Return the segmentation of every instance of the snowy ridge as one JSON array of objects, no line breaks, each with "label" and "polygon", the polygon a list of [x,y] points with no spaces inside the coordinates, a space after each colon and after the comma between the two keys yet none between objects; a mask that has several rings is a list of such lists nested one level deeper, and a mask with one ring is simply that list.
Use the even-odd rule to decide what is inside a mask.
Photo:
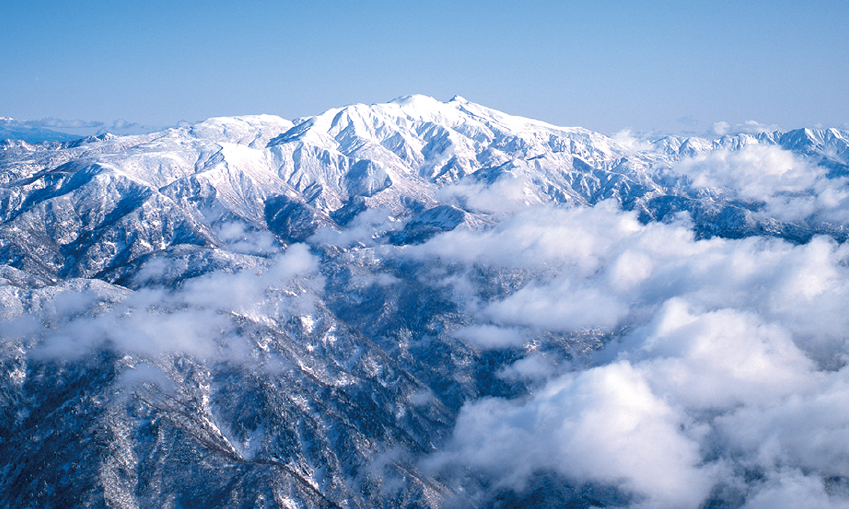
[{"label": "snowy ridge", "polygon": [[486,198],[520,204],[590,204],[612,198],[649,220],[661,220],[684,210],[691,213],[701,234],[738,236],[766,230],[801,242],[819,231],[843,239],[846,229],[829,216],[794,217],[790,222],[758,212],[759,203],[691,186],[686,173],[675,169],[681,162],[712,154],[741,153],[748,147],[780,147],[829,171],[829,177],[845,176],[849,161],[849,134],[833,129],[727,136],[712,141],[696,138],[667,137],[653,142],[609,137],[577,128],[564,128],[509,115],[457,98],[445,103],[423,96],[408,96],[385,104],[348,106],[292,122],[269,115],[211,119],[197,124],[142,136],[102,136],[66,144],[7,146],[3,152],[0,197],[0,250],[20,266],[53,280],[60,275],[93,276],[174,245],[189,244],[209,248],[226,246],[220,226],[242,221],[251,230],[267,231],[282,241],[303,240],[323,226],[339,228],[364,209],[387,208],[396,218],[409,219],[442,203],[480,217],[468,224],[486,224],[491,207]]},{"label": "snowy ridge", "polygon": [[[0,506],[185,507],[492,507],[537,505],[583,507],[740,507],[800,496],[826,507],[849,501],[846,400],[849,267],[849,133],[832,128],[706,138],[669,137],[647,140],[562,127],[506,114],[456,97],[447,102],[411,95],[380,105],[352,105],[292,121],[269,115],[218,118],[150,134],[34,144],[6,140],[0,149]],[[798,426],[800,412],[819,424]]]}]

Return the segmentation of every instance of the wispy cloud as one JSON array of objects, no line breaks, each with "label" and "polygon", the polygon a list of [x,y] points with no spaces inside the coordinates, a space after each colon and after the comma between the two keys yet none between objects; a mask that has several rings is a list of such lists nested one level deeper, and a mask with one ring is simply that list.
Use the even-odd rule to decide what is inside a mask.
[{"label": "wispy cloud", "polygon": [[95,121],[73,120],[65,120],[51,117],[34,120],[17,121],[18,124],[24,126],[49,128],[58,129],[83,129],[98,128],[104,125],[104,122]]},{"label": "wispy cloud", "polygon": [[[131,291],[96,280],[81,285],[79,281],[66,282],[36,297],[40,304],[32,313],[23,314],[26,304],[4,308],[12,312],[3,317],[8,322],[0,332],[7,336],[18,337],[35,334],[39,344],[31,350],[29,355],[39,358],[77,359],[95,349],[104,347],[154,360],[161,355],[179,353],[209,360],[222,359],[237,361],[244,358],[245,340],[234,332],[233,315],[240,315],[276,319],[293,314],[309,314],[315,294],[303,288],[320,289],[320,277],[317,286],[301,285],[298,292],[289,291],[293,278],[308,280],[315,277],[318,262],[305,246],[298,244],[272,257],[267,267],[258,271],[248,270],[234,273],[216,272],[186,281],[179,289],[151,287]],[[154,258],[140,270],[137,279],[141,283],[172,271],[167,260]],[[33,327],[39,321],[48,326]]]},{"label": "wispy cloud", "polygon": [[764,124],[754,120],[749,120],[740,124],[732,125],[724,121],[719,121],[713,124],[709,132],[710,135],[720,136],[740,134],[758,134],[766,132],[773,132],[779,130],[779,126],[775,124]]}]

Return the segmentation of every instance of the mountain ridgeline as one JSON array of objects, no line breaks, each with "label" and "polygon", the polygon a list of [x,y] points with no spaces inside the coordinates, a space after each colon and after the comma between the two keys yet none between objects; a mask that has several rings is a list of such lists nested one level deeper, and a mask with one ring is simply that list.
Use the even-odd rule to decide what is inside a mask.
[{"label": "mountain ridgeline", "polygon": [[[578,475],[543,464],[515,483],[479,464],[454,461],[447,451],[460,449],[458,425],[476,401],[525,401],[556,374],[534,375],[527,360],[543,354],[562,370],[588,370],[611,345],[650,320],[631,307],[615,316],[533,323],[498,312],[509,298],[535,291],[570,272],[589,280],[600,273],[576,264],[531,260],[520,265],[508,256],[524,240],[500,243],[498,236],[530,212],[555,229],[563,215],[598,209],[625,221],[624,232],[676,227],[691,233],[693,244],[756,238],[792,249],[822,238],[839,245],[849,234],[843,187],[849,174],[849,132],[830,128],[731,135],[712,140],[671,136],[650,140],[559,127],[502,113],[457,97],[447,102],[413,95],[375,106],[353,105],[293,121],[266,115],[214,119],[147,135],[98,137],[34,144],[12,139],[0,145],[0,507],[565,507],[623,506],[664,499],[612,477]],[[718,484],[692,507],[739,507],[751,494],[730,483]],[[534,222],[515,228],[532,236]],[[573,284],[576,295],[599,296]],[[822,475],[842,487],[846,477]]]}]

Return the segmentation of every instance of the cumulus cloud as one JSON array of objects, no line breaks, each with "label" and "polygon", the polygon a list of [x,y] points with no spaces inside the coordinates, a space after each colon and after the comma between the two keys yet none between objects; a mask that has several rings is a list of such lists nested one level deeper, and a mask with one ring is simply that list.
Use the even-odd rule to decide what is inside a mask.
[{"label": "cumulus cloud", "polygon": [[554,282],[540,285],[532,284],[520,290],[506,299],[487,305],[482,314],[496,322],[532,326],[550,330],[562,330],[571,331],[595,327],[613,329],[628,313],[628,304],[616,296],[591,283],[580,285],[575,284],[572,278],[563,277]]},{"label": "cumulus cloud", "polygon": [[718,136],[722,136],[728,134],[731,126],[728,122],[723,121],[719,121],[714,123],[710,131],[710,133]]},{"label": "cumulus cloud", "polygon": [[116,130],[121,130],[121,131],[129,129],[138,128],[140,127],[138,123],[132,123],[127,121],[123,119],[119,119],[112,122],[112,128]]},{"label": "cumulus cloud", "polygon": [[[484,298],[473,277],[455,279],[455,297],[475,323],[459,330],[454,336],[479,348],[512,348],[546,341],[546,332],[570,332],[577,342],[588,329],[608,330],[611,340],[584,365],[564,362],[534,352],[499,372],[503,378],[536,382],[535,389],[524,399],[489,398],[469,402],[462,408],[450,442],[424,464],[435,472],[469,468],[487,473],[499,485],[521,491],[534,472],[556,472],[577,484],[616,485],[636,507],[700,507],[710,496],[738,497],[751,507],[791,507],[808,497],[829,508],[849,504],[848,493],[832,488],[849,479],[849,355],[847,307],[849,303],[849,248],[821,236],[802,246],[770,238],[696,240],[685,217],[668,224],[639,224],[635,215],[607,202],[593,208],[535,208],[514,214],[489,231],[451,231],[405,251],[403,255],[466,267],[491,266],[522,277],[515,291]],[[758,155],[788,164],[783,170],[762,169],[767,175],[727,175],[722,167],[705,178],[739,179],[740,191],[763,199],[778,189],[812,186],[807,167],[781,153],[761,152],[739,155],[744,162]]]},{"label": "cumulus cloud", "polygon": [[156,127],[140,124],[136,122],[131,122],[124,119],[118,119],[111,122],[111,124],[101,124],[102,126],[97,132],[97,134],[109,133],[123,135],[146,134],[162,129],[169,126],[162,126]]},{"label": "cumulus cloud", "polygon": [[588,274],[597,271],[602,261],[619,241],[643,228],[634,214],[620,214],[614,201],[605,201],[594,207],[578,207],[569,209],[557,207],[525,207],[489,230],[475,231],[456,229],[441,235],[421,245],[409,247],[404,254],[420,259],[439,258],[444,260],[503,267],[540,269],[568,265],[579,274]]},{"label": "cumulus cloud", "polygon": [[816,365],[793,343],[791,333],[779,325],[765,323],[754,313],[728,309],[722,309],[699,314],[692,311],[685,300],[673,297],[667,301],[654,317],[652,323],[633,337],[638,343],[621,353],[621,358],[627,358],[646,369],[645,375],[657,392],[684,405],[689,409],[705,410],[715,408],[729,408],[744,402],[781,398],[798,390],[806,390],[814,379],[810,375]]},{"label": "cumulus cloud", "polygon": [[692,187],[703,188],[724,186],[730,188],[741,198],[763,201],[779,193],[800,193],[810,188],[818,177],[823,177],[826,171],[802,159],[790,152],[774,146],[749,145],[737,151],[721,150],[711,152],[683,160],[674,168],[692,177]]},{"label": "cumulus cloud", "polygon": [[803,157],[776,146],[749,144],[738,150],[717,150],[684,159],[674,165],[673,170],[691,177],[691,187],[695,190],[718,189],[737,199],[759,203],[764,207],[757,213],[764,218],[773,218],[785,221],[800,221],[812,218],[827,221],[844,221],[849,218],[846,214],[849,192],[845,178],[827,179],[828,170]]},{"label": "cumulus cloud", "polygon": [[131,122],[124,119],[118,119],[111,122],[95,121],[75,119],[62,119],[51,117],[41,119],[25,120],[5,119],[4,124],[29,128],[44,128],[86,134],[102,134],[107,132],[115,134],[143,134],[153,132],[160,128],[143,125],[136,122]]},{"label": "cumulus cloud", "polygon": [[573,375],[567,375],[550,382],[530,401],[519,404],[493,398],[484,399],[464,406],[458,419],[450,448],[429,459],[428,467],[437,469],[458,463],[483,469],[495,477],[502,486],[520,490],[532,473],[540,469],[553,470],[579,483],[613,484],[649,503],[646,507],[696,507],[710,491],[717,468],[713,465],[701,465],[698,438],[705,431],[698,427],[681,430],[686,417],[654,393],[639,372],[626,362],[619,362]]}]

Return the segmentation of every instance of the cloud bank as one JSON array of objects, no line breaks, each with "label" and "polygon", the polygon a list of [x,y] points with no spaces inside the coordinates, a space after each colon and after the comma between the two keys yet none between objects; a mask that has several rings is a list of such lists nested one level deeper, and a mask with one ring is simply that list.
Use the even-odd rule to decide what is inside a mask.
[{"label": "cloud bank", "polygon": [[[34,343],[28,354],[31,358],[73,360],[81,358],[100,348],[106,347],[118,353],[134,355],[144,359],[157,359],[160,355],[176,354],[193,356],[200,359],[237,361],[246,360],[246,338],[239,336],[234,318],[243,317],[262,322],[266,320],[279,321],[294,316],[311,315],[313,303],[321,289],[321,278],[317,276],[318,262],[304,244],[296,244],[270,258],[266,266],[258,270],[244,270],[233,273],[215,272],[187,280],[177,288],[147,287],[132,291],[95,280],[70,280],[54,287],[47,287],[28,295],[17,292],[11,287],[3,287],[2,304],[5,323],[0,332],[4,337],[27,338]],[[169,260],[152,259],[136,275],[139,282],[169,272]]]},{"label": "cloud bank", "polygon": [[[527,357],[502,373],[537,381],[534,390],[524,399],[487,398],[467,403],[461,411],[450,443],[426,462],[427,468],[444,472],[466,467],[488,473],[498,485],[521,491],[534,472],[555,472],[579,485],[587,483],[618,487],[636,508],[701,507],[710,497],[745,501],[744,507],[799,507],[800,501],[816,501],[819,507],[847,507],[847,493],[833,488],[849,481],[849,390],[849,317],[849,248],[821,236],[802,246],[771,238],[696,240],[686,216],[668,224],[640,224],[634,213],[621,211],[610,201],[591,208],[533,208],[516,214],[486,232],[454,230],[408,250],[403,255],[467,267],[486,266],[531,275],[518,290],[488,301],[470,276],[454,283],[456,300],[477,323],[457,330],[454,336],[476,348],[522,347],[537,350],[552,330],[577,335],[590,330],[608,331],[610,341],[583,364],[548,359],[557,369],[528,369]],[[782,154],[765,153],[765,168],[752,168],[753,176],[727,174],[727,158],[696,160],[687,164],[708,166],[705,178],[724,182],[741,195],[767,199],[794,186],[807,189],[820,177]],[[749,161],[752,152],[723,156],[735,160]]]},{"label": "cloud bank", "polygon": [[760,208],[756,212],[760,218],[794,222],[810,220],[845,223],[849,218],[849,189],[846,178],[827,178],[828,170],[803,157],[775,146],[751,144],[737,150],[718,150],[682,160],[672,170],[690,177],[692,190],[712,190],[727,194],[730,198],[752,203]]}]

